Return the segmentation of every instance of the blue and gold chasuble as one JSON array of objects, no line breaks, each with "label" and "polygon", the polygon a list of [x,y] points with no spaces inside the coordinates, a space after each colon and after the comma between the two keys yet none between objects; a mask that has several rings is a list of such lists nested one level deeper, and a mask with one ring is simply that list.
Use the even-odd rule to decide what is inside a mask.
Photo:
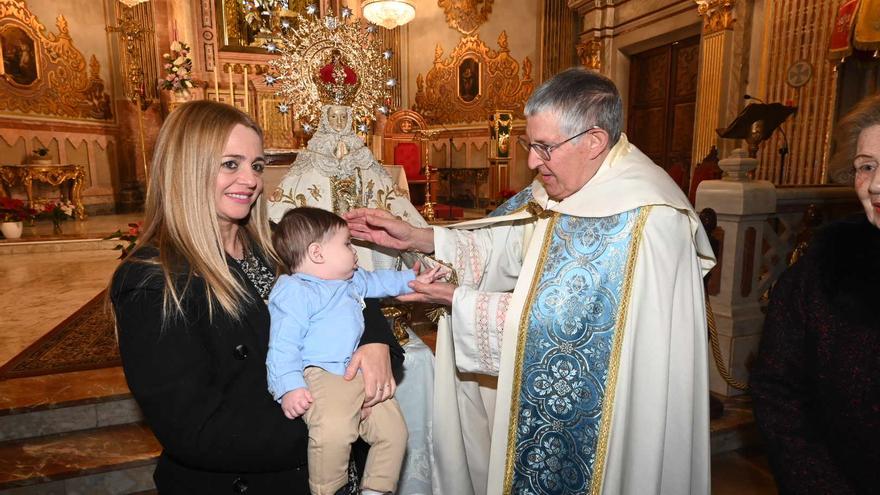
[{"label": "blue and gold chasuble", "polygon": [[[613,395],[620,344],[614,340],[622,327],[618,322],[626,307],[627,275],[634,269],[636,249],[648,208],[639,208],[602,219],[555,214],[545,238],[537,272],[542,275],[533,282],[521,320],[511,410],[504,494],[583,494],[595,490],[593,478],[601,473],[611,408],[605,397]],[[527,188],[499,207],[491,216],[505,215],[529,206],[532,188]]]}]

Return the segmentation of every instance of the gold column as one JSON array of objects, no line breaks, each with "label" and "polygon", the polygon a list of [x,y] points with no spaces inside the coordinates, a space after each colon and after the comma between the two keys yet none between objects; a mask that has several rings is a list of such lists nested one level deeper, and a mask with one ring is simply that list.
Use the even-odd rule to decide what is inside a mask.
[{"label": "gold column", "polygon": [[727,114],[728,95],[733,85],[732,79],[737,72],[733,67],[734,19],[733,12],[735,0],[695,0],[698,6],[698,12],[704,19],[700,51],[700,67],[699,71],[692,157],[695,163],[700,161],[710,150],[714,144],[722,151],[716,129],[729,123],[721,121]]},{"label": "gold column", "polygon": [[776,133],[762,145],[756,178],[770,180],[778,184],[797,185],[820,184],[826,181],[826,171],[837,92],[837,80],[832,63],[827,60],[827,49],[836,11],[841,2],[834,0],[777,0],[765,3],[764,22],[765,26],[762,59],[760,97],[769,102],[792,102],[799,110],[783,124],[790,149],[783,166],[778,150],[784,143],[780,133]]},{"label": "gold column", "polygon": [[[119,33],[124,44],[126,57],[125,66],[125,94],[135,106],[137,115],[139,145],[144,173],[145,185],[149,187],[149,177],[143,120],[143,111],[150,102],[146,88],[144,67],[146,44],[145,35],[152,33],[152,29],[143,24],[144,19],[151,19],[143,13],[147,6],[138,7],[138,3],[144,3],[149,0],[128,0],[120,2],[125,5],[116,7],[122,11],[118,21],[119,26],[108,26],[106,31]],[[117,10],[118,16],[121,11]]]}]

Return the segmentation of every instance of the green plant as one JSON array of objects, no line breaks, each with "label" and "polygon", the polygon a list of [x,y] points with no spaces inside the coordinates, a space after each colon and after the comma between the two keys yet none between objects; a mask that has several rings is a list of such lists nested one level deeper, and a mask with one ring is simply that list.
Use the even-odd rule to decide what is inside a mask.
[{"label": "green plant", "polygon": [[34,153],[41,158],[44,158],[48,156],[50,150],[48,148],[44,147],[39,147],[35,149]]}]

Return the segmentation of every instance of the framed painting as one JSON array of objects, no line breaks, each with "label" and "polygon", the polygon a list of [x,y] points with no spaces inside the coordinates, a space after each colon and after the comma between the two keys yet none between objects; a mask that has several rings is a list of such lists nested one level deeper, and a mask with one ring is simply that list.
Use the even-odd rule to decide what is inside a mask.
[{"label": "framed painting", "polygon": [[463,101],[467,103],[474,101],[481,94],[481,78],[480,63],[474,58],[468,57],[461,60],[458,66],[457,75],[458,96]]},{"label": "framed painting", "polygon": [[0,56],[2,56],[2,76],[8,81],[20,86],[30,86],[39,78],[37,58],[39,52],[37,42],[24,30],[20,27],[15,25],[7,25],[0,29]]}]

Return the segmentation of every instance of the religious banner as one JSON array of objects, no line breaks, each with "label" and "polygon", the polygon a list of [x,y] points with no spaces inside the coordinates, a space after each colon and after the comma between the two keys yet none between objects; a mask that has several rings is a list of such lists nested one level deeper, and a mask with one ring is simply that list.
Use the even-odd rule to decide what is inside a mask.
[{"label": "religious banner", "polygon": [[855,29],[853,39],[853,43],[856,48],[862,50],[880,50],[880,0],[862,0],[861,6],[856,17]]},{"label": "religious banner", "polygon": [[848,0],[839,7],[837,13],[830,37],[829,48],[829,58],[834,59],[843,59],[852,53],[852,46],[850,42],[852,27],[859,4],[859,0]]}]

